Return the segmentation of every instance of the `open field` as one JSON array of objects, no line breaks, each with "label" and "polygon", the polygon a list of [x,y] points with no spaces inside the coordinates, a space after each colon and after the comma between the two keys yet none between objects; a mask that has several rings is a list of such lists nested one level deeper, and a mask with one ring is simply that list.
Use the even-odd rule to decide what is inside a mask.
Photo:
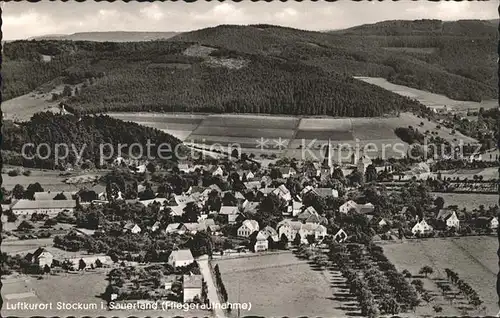
[{"label": "open field", "polygon": [[481,169],[462,169],[454,170],[440,171],[442,178],[453,178],[451,179],[458,178],[462,179],[466,178],[472,181],[475,175],[479,176],[483,176],[483,180],[495,179],[499,179],[498,168],[492,167]]},{"label": "open field", "polygon": [[241,316],[256,315],[269,317],[286,316],[294,317],[305,316],[341,317],[346,316],[344,312],[335,307],[341,304],[333,299],[333,292],[330,286],[329,276],[320,271],[313,271],[307,262],[299,260],[291,253],[281,253],[283,254],[266,255],[255,257],[220,260],[214,263],[219,264],[221,275],[227,290],[230,302],[250,302],[252,306],[250,312],[241,312]]},{"label": "open field", "polygon": [[[421,278],[424,282],[425,289],[435,292],[440,293],[436,284],[446,279],[445,268],[449,268],[458,273],[459,277],[471,285],[478,293],[487,311],[479,314],[492,316],[498,313],[497,297],[495,285],[498,268],[496,252],[498,247],[497,238],[492,236],[482,236],[480,237],[440,238],[417,240],[410,240],[403,243],[391,243],[383,245],[384,253],[400,272],[407,268],[415,277],[423,266],[430,265],[435,272],[427,278]],[[466,306],[461,299],[454,301],[454,311],[461,312],[460,306]],[[455,315],[450,305],[444,306],[447,302],[440,304],[449,315]]]},{"label": "open field", "polygon": [[[106,173],[106,170],[97,170],[89,172],[74,172],[68,176],[61,176],[61,171],[55,170],[47,170],[26,168],[26,170],[32,171],[30,176],[19,175],[11,178],[7,173],[8,171],[17,167],[12,166],[2,168],[2,186],[9,190],[10,190],[17,184],[19,184],[26,188],[30,184],[38,182],[45,191],[78,191],[82,185],[91,181]],[[69,178],[69,183],[65,182]]]},{"label": "open field", "polygon": [[406,96],[417,100],[421,103],[431,108],[439,108],[446,106],[453,108],[455,110],[463,110],[472,109],[479,110],[480,106],[486,109],[498,107],[498,100],[487,100],[480,103],[469,101],[461,101],[453,100],[443,95],[432,93],[401,85],[394,84],[389,82],[384,78],[370,77],[355,77],[355,78],[391,91],[400,95]]},{"label": "open field", "polygon": [[64,85],[59,85],[51,91],[47,93],[32,92],[6,101],[2,101],[2,106],[3,118],[6,119],[18,121],[27,121],[37,112],[47,111],[60,112],[58,105],[60,101],[51,101],[52,93],[62,93]]},{"label": "open field", "polygon": [[457,205],[460,209],[465,207],[469,212],[473,209],[477,209],[481,204],[485,206],[486,209],[491,206],[498,205],[498,194],[487,194],[465,193],[430,193],[435,197],[441,196],[445,202],[445,206],[452,205]]}]

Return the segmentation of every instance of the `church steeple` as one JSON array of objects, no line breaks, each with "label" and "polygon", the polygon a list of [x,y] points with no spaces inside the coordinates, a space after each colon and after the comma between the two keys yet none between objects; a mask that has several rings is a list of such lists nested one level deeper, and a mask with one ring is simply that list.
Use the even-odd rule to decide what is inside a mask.
[{"label": "church steeple", "polygon": [[333,153],[332,148],[333,150],[332,144],[330,139],[329,138],[327,149],[323,163],[323,171],[325,171],[325,173],[329,173],[329,175],[332,175],[334,170],[333,159]]}]

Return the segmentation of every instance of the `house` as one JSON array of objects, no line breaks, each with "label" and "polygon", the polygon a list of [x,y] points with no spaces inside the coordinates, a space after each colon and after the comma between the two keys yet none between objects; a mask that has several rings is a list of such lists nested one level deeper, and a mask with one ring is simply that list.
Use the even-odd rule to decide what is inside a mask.
[{"label": "house", "polygon": [[296,173],[295,169],[294,169],[290,167],[282,167],[279,169],[281,174],[284,179],[286,179],[290,178],[290,177],[295,175]]},{"label": "house", "polygon": [[171,211],[171,215],[174,216],[180,217],[181,216],[184,214],[184,210],[185,206],[184,205],[182,206],[168,206],[167,209],[168,207]]},{"label": "house", "polygon": [[315,223],[304,223],[306,224],[302,224],[301,229],[300,227],[299,233],[302,239],[306,239],[307,241],[307,237],[312,235],[316,241],[323,239],[327,234],[327,230],[325,226]]},{"label": "house", "polygon": [[261,231],[259,231],[256,237],[256,240],[254,246],[254,252],[257,252],[264,251],[268,250],[268,245],[269,243],[266,235]]},{"label": "house", "polygon": [[277,188],[272,191],[272,193],[276,195],[282,199],[287,202],[291,201],[292,199],[290,191],[286,188],[286,186],[282,184]]},{"label": "house", "polygon": [[238,228],[237,232],[237,236],[244,237],[248,237],[254,232],[259,230],[259,226],[257,221],[253,220],[245,220],[239,228]]},{"label": "house", "polygon": [[183,275],[183,302],[186,303],[193,302],[196,298],[200,299],[201,298],[203,277],[202,275]]},{"label": "house", "polygon": [[288,204],[287,213],[288,215],[292,215],[294,217],[301,213],[303,205],[301,202],[295,201],[291,201],[289,205]]},{"label": "house", "polygon": [[389,224],[388,223],[383,217],[382,219],[380,219],[377,223],[377,224],[379,227],[383,227]]},{"label": "house", "polygon": [[49,252],[43,248],[39,247],[33,254],[29,253],[27,254],[25,258],[29,261],[35,264],[39,265],[40,268],[42,268],[46,265],[50,267],[52,265],[53,259],[53,255]]},{"label": "house", "polygon": [[181,172],[188,173],[194,170],[193,166],[192,168],[188,163],[179,163],[177,166],[177,167]]},{"label": "house", "polygon": [[159,221],[156,221],[151,228],[151,231],[154,232],[160,229],[160,225],[161,225]]},{"label": "house", "polygon": [[233,224],[235,223],[237,218],[240,214],[239,209],[237,206],[222,206],[219,212],[219,215],[223,215],[223,216],[227,217],[228,224]]},{"label": "house", "polygon": [[375,207],[370,203],[363,204],[359,204],[353,201],[354,200],[350,200],[345,203],[339,207],[339,212],[345,214],[349,213],[352,209],[353,210],[357,213],[364,214],[372,213],[374,211]]},{"label": "house", "polygon": [[194,202],[194,200],[191,196],[187,195],[175,195],[174,198],[175,201],[178,206],[184,206],[188,204],[189,203]]},{"label": "house", "polygon": [[214,176],[222,176],[224,171],[223,171],[222,167],[218,166],[217,167],[213,167],[210,171],[213,177]]},{"label": "house", "polygon": [[178,223],[170,223],[172,224],[168,224],[165,231],[166,231],[167,234],[172,233],[177,233],[182,224]]},{"label": "house", "polygon": [[199,231],[203,230],[203,226],[199,226],[201,225],[198,223],[194,223],[194,222],[192,223],[183,223],[182,226],[184,227],[185,233],[195,234]]},{"label": "house", "polygon": [[285,220],[280,222],[277,226],[280,239],[281,239],[282,235],[286,236],[289,242],[292,242],[295,238],[297,234],[300,230],[302,226],[302,222],[298,221],[291,221]]},{"label": "house", "polygon": [[490,228],[494,230],[498,228],[498,219],[497,217],[493,217],[489,222],[489,224]]},{"label": "house", "polygon": [[271,193],[272,193],[277,189],[273,188],[271,188],[265,187],[267,188],[262,188],[257,191],[257,198],[261,199],[261,198],[265,197]]},{"label": "house", "polygon": [[457,216],[455,211],[450,210],[446,209],[441,209],[438,214],[437,218],[435,219],[439,222],[445,224],[447,228],[454,228],[458,231],[460,222]]},{"label": "house", "polygon": [[161,279],[160,284],[163,288],[167,290],[171,290],[173,284],[176,280],[176,277],[174,276],[166,276]]},{"label": "house", "polygon": [[297,216],[298,220],[302,222],[306,222],[310,217],[315,216],[319,216],[318,212],[311,206],[309,206],[302,212]]},{"label": "house", "polygon": [[130,232],[134,234],[137,234],[141,232],[141,228],[136,224],[131,222],[128,222],[124,227],[123,232]]},{"label": "house", "polygon": [[425,234],[429,233],[433,231],[433,229],[430,225],[429,226],[425,220],[421,220],[421,221],[416,223],[412,228],[411,232],[415,235],[418,233],[419,234]]},{"label": "house", "polygon": [[21,199],[16,202],[11,208],[12,212],[16,215],[30,215],[34,213],[40,214],[53,215],[54,216],[63,211],[67,211],[72,212],[76,207],[76,200],[29,200]]},{"label": "house", "polygon": [[325,197],[332,196],[336,198],[338,198],[338,191],[334,189],[330,188],[313,188],[313,190],[312,190],[317,196],[325,198]]},{"label": "house", "polygon": [[265,228],[260,231],[266,238],[266,239],[271,238],[274,242],[278,242],[279,241],[279,237],[278,233],[275,229],[270,226],[266,226]]},{"label": "house", "polygon": [[261,181],[247,181],[249,182],[244,182],[245,187],[248,189],[260,189],[261,187]]},{"label": "house", "polygon": [[342,229],[340,229],[333,237],[333,239],[339,243],[341,243],[347,240],[348,236],[346,232]]},{"label": "house", "polygon": [[169,264],[174,267],[179,267],[186,266],[193,263],[195,261],[191,252],[189,249],[184,249],[182,250],[178,250],[172,251],[168,259],[168,264]]},{"label": "house", "polygon": [[350,200],[348,201],[339,207],[339,212],[345,214],[349,213],[352,210],[357,210],[357,203],[352,200]]},{"label": "house", "polygon": [[245,174],[246,180],[251,180],[255,178],[255,174],[251,171],[246,171]]}]

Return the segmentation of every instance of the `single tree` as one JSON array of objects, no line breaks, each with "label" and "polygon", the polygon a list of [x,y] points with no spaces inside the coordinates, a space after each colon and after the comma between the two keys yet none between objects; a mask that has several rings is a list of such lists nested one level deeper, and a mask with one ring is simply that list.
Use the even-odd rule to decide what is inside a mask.
[{"label": "single tree", "polygon": [[433,271],[432,267],[431,267],[427,265],[425,266],[424,266],[420,269],[419,274],[421,274],[425,275],[426,278],[429,275],[427,274],[432,274],[433,272]]}]

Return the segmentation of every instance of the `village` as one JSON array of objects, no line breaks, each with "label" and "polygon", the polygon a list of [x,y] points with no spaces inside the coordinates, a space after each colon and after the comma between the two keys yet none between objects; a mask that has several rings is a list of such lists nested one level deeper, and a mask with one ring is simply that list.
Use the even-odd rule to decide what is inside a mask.
[{"label": "village", "polygon": [[[415,240],[433,237],[452,237],[474,235],[489,235],[498,228],[497,206],[486,207],[482,205],[473,211],[468,211],[429,193],[437,173],[430,171],[429,164],[420,162],[403,162],[409,169],[395,174],[390,181],[394,165],[385,162],[376,166],[367,156],[353,156],[348,163],[334,163],[328,148],[323,162],[301,162],[294,160],[276,159],[265,164],[244,154],[220,159],[207,159],[203,162],[182,162],[164,173],[159,166],[116,157],[111,163],[112,171],[95,184],[77,191],[45,191],[35,184],[22,191],[17,185],[4,200],[2,207],[10,222],[18,227],[3,233],[4,240],[52,241],[24,253],[13,252],[4,255],[6,271],[32,275],[44,275],[52,273],[106,270],[109,283],[103,294],[109,309],[120,308],[120,303],[167,300],[180,303],[219,304],[228,302],[226,286],[217,265],[213,266],[212,260],[255,256],[292,251],[304,247],[329,249],[336,244]],[[401,174],[410,175],[395,191],[383,183],[401,181]]]}]

